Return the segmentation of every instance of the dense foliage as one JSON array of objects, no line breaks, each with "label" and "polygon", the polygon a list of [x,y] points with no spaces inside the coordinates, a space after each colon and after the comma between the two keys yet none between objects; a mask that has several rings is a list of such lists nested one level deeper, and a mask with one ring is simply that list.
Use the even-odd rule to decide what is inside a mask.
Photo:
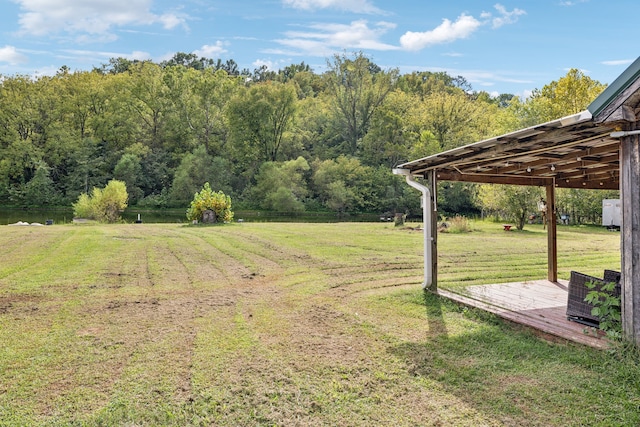
[{"label": "dense foliage", "polygon": [[215,215],[215,222],[221,221],[225,222],[229,222],[233,220],[233,213],[231,209],[231,198],[220,191],[216,192],[211,189],[210,184],[206,182],[201,191],[195,194],[193,199],[186,214],[188,220],[193,221],[202,221],[206,211],[212,211]]},{"label": "dense foliage", "polygon": [[93,187],[91,194],[86,193],[82,193],[73,205],[74,216],[83,218],[112,223],[117,222],[120,218],[121,214],[127,206],[128,202],[128,195],[126,185],[123,181],[112,180],[103,188]]},{"label": "dense foliage", "polygon": [[[416,72],[400,75],[397,70],[383,70],[361,53],[337,55],[327,61],[327,70],[319,75],[302,62],[274,72],[264,67],[251,71],[238,69],[237,65],[181,53],[160,64],[115,58],[95,70],[73,72],[63,66],[55,76],[0,76],[0,205],[22,207],[68,205],[82,195],[114,178],[126,183],[130,205],[154,208],[187,206],[192,195],[208,181],[213,189],[232,196],[237,207],[285,211],[328,210],[339,212],[393,212],[420,213],[419,200],[414,191],[390,173],[397,164],[583,109],[604,87],[575,70],[523,100],[506,93],[496,96],[474,91],[462,76],[453,77],[443,72]],[[483,206],[473,185],[442,183],[438,210],[445,214],[478,214]],[[575,217],[592,218],[594,213],[569,204],[565,209],[577,212]]]}]

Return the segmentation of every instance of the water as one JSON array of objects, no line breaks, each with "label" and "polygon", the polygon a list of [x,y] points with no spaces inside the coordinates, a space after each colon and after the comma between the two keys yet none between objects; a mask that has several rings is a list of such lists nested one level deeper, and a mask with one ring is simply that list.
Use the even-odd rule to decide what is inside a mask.
[{"label": "water", "polygon": [[[283,212],[248,211],[234,211],[235,221],[240,220],[247,222],[373,222],[380,221],[380,216],[376,214],[339,214],[328,212],[305,212],[301,213]],[[31,223],[37,222],[43,224],[50,222],[54,224],[67,224],[73,221],[73,209],[13,209],[0,207],[0,225],[14,224],[19,221]],[[137,221],[139,215],[142,223],[187,223],[186,209],[158,210],[127,209],[122,215],[124,222],[133,223]]]},{"label": "water", "polygon": [[31,223],[37,223],[46,224],[48,220],[52,220],[54,224],[69,223],[73,220],[73,211],[70,209],[51,209],[45,210],[37,209],[16,209],[0,208],[0,225],[14,224],[19,221]]},{"label": "water", "polygon": [[[0,208],[0,225],[14,224],[19,221],[31,223],[35,222],[45,224],[51,220],[55,224],[64,224],[71,223],[74,217],[72,209],[18,209]],[[174,223],[187,222],[185,210],[150,211],[142,210],[127,210],[122,215],[123,222],[132,223],[136,222],[139,213],[142,221],[149,223]]]}]

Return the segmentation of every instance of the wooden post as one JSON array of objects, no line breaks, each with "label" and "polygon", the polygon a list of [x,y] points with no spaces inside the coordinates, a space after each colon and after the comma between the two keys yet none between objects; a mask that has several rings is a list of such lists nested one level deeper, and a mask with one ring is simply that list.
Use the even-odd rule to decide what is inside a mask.
[{"label": "wooden post", "polygon": [[430,191],[431,205],[432,210],[431,217],[431,233],[432,239],[431,243],[432,255],[432,263],[431,267],[432,271],[432,283],[429,290],[433,292],[437,292],[437,266],[438,262],[437,243],[438,232],[437,229],[438,218],[437,209],[437,178],[435,170],[433,170],[427,173],[427,185]]},{"label": "wooden post", "polygon": [[548,280],[552,282],[557,282],[558,265],[557,260],[557,226],[555,200],[555,179],[554,183],[546,186],[546,199],[547,201],[546,212],[548,247]]},{"label": "wooden post", "polygon": [[623,331],[626,337],[640,346],[640,135],[628,135],[621,138],[620,158],[621,178],[621,194],[622,214],[621,237],[622,295],[622,321]]}]

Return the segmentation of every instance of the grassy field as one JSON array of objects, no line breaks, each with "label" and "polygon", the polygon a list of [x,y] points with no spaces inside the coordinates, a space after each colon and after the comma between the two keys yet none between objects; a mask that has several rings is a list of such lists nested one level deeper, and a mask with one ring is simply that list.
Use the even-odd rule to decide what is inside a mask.
[{"label": "grassy field", "polygon": [[[154,426],[158,425],[273,426],[630,426],[640,425],[640,370],[637,358],[628,353],[600,351],[565,343],[550,343],[517,326],[505,324],[491,315],[458,306],[422,291],[422,233],[385,224],[340,223],[328,224],[246,223],[217,227],[195,227],[176,225],[73,225],[0,228],[0,245],[3,255],[0,264],[0,425]],[[440,286],[455,290],[471,284],[505,282],[546,276],[546,237],[540,226],[529,226],[524,232],[503,232],[500,224],[475,223],[471,233],[439,235]],[[562,227],[559,231],[560,276],[567,279],[571,268],[598,275],[604,268],[620,268],[619,235],[594,228]]]}]

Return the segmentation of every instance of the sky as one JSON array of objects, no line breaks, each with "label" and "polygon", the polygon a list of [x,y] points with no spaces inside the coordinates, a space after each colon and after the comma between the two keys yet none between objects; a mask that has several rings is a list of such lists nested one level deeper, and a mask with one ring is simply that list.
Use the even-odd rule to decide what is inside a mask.
[{"label": "sky", "polygon": [[637,18],[640,7],[639,0],[493,0],[266,0],[0,0],[0,75],[54,75],[63,65],[74,71],[92,70],[118,57],[159,62],[169,59],[178,51],[218,60],[234,60],[241,69],[253,70],[265,65],[272,71],[303,62],[322,74],[333,55],[361,52],[384,70],[397,69],[403,74],[418,71],[447,72],[450,76],[463,76],[475,91],[486,91],[493,95],[508,93],[524,97],[563,76],[573,67],[603,84],[611,84],[638,56]]}]

